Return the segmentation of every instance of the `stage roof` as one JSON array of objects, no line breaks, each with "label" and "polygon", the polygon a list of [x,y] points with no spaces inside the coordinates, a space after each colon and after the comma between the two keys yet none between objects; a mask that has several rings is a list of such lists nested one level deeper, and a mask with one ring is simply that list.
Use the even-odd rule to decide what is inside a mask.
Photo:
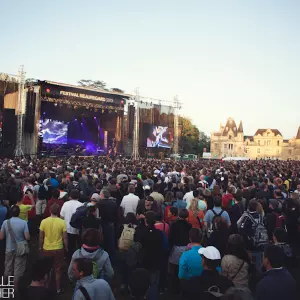
[{"label": "stage roof", "polygon": [[115,92],[99,89],[97,89],[86,87],[75,85],[68,84],[51,81],[45,80],[43,81],[39,81],[39,83],[44,83],[52,85],[55,85],[59,86],[66,87],[83,90],[97,92],[104,94],[111,95],[115,95],[127,98],[130,98],[134,96],[130,94],[128,94]]}]

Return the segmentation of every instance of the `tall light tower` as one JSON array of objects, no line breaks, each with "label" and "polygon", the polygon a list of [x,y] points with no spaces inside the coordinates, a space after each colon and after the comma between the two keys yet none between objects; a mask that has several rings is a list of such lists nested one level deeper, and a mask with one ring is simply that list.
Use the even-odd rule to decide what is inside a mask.
[{"label": "tall light tower", "polygon": [[178,100],[178,96],[175,96],[174,99],[174,141],[173,152],[174,154],[178,154],[179,148],[179,124],[178,126],[179,119],[178,115],[179,111],[179,105],[180,105]]},{"label": "tall light tower", "polygon": [[[14,154],[16,157],[23,156],[24,154],[22,149],[23,131],[23,110],[24,94],[25,76],[24,67],[22,64],[19,69],[18,78],[19,76],[19,91],[18,95],[17,114],[17,131],[16,142],[16,146]],[[26,110],[26,106],[25,104],[25,108]]]},{"label": "tall light tower", "polygon": [[134,126],[133,145],[133,152],[131,158],[131,160],[137,160],[140,158],[139,151],[139,111],[139,103],[140,99],[139,92],[139,88],[136,88],[136,94],[134,104],[135,102],[135,119]]}]

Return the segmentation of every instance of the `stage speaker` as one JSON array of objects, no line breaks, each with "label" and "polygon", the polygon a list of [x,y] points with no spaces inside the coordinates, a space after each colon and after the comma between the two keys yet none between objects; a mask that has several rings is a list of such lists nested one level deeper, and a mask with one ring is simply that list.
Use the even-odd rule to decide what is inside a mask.
[{"label": "stage speaker", "polygon": [[3,113],[2,134],[2,141],[0,149],[0,156],[3,157],[11,157],[13,156],[16,144],[17,121],[17,118],[15,114],[15,110],[13,109],[4,109]]},{"label": "stage speaker", "polygon": [[135,113],[135,109],[134,105],[129,105],[128,114],[128,138],[131,139],[133,138],[134,126]]},{"label": "stage speaker", "polygon": [[28,92],[26,94],[27,99],[26,104],[26,109],[25,122],[24,131],[28,133],[33,133],[34,131],[35,121],[35,117],[36,99],[36,93],[33,91],[35,90],[28,90]]},{"label": "stage speaker", "polygon": [[15,114],[15,110],[13,109],[4,109],[3,116],[3,124],[2,128],[3,132],[3,144],[6,145],[10,145],[15,146],[16,142],[17,122],[17,118]]}]

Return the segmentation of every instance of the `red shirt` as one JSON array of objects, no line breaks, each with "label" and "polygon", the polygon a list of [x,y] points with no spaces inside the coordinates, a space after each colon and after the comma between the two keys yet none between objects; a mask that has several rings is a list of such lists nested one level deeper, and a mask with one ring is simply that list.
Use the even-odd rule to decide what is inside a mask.
[{"label": "red shirt", "polygon": [[233,198],[232,194],[225,194],[222,198],[222,208],[226,209],[228,208],[229,200],[230,202]]},{"label": "red shirt", "polygon": [[50,214],[50,209],[53,204],[58,204],[59,206],[59,214],[64,203],[64,201],[60,199],[55,199],[51,198],[47,203],[47,205],[44,212],[44,218],[50,217],[51,213]]}]

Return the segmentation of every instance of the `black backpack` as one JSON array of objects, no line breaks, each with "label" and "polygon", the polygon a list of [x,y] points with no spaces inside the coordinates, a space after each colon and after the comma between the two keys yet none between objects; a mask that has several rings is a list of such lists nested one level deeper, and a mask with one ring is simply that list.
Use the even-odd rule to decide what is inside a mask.
[{"label": "black backpack", "polygon": [[83,206],[78,207],[74,213],[73,214],[70,221],[70,225],[74,228],[79,229],[81,229],[82,225],[82,223],[84,219],[87,215],[88,208],[87,205],[83,205]]},{"label": "black backpack", "polygon": [[44,184],[43,184],[41,185],[40,186],[38,192],[38,199],[41,200],[46,200],[48,196],[48,193]]},{"label": "black backpack", "polygon": [[221,210],[221,212],[217,214],[214,210],[215,209],[210,210],[213,212],[214,216],[212,220],[212,226],[213,232],[215,230],[214,223],[215,223],[215,219],[218,217],[221,217],[222,213],[223,215],[224,210]]}]

